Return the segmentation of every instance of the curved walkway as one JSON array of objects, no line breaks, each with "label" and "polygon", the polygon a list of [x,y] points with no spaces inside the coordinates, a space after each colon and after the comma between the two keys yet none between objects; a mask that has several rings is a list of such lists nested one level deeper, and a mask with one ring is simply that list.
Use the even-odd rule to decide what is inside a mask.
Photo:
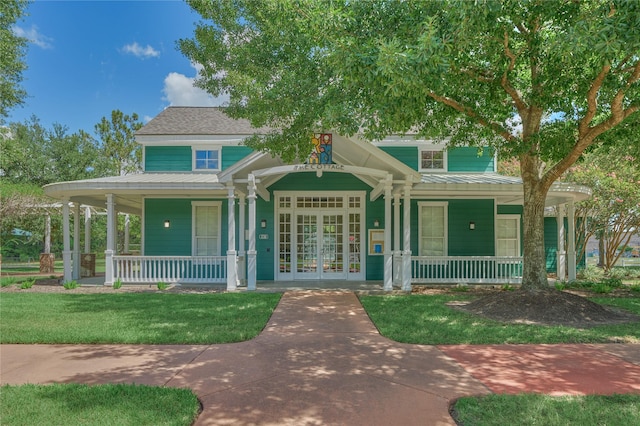
[{"label": "curved walkway", "polygon": [[68,382],[89,383],[133,383],[193,388],[205,407],[197,421],[197,425],[390,425],[454,425],[448,411],[450,402],[461,396],[503,392],[507,393],[538,392],[553,394],[618,393],[640,393],[640,347],[636,345],[539,345],[429,346],[396,343],[380,336],[354,294],[349,292],[286,292],[262,334],[251,341],[232,344],[203,346],[175,345],[1,345],[0,350],[0,380],[1,384]]}]

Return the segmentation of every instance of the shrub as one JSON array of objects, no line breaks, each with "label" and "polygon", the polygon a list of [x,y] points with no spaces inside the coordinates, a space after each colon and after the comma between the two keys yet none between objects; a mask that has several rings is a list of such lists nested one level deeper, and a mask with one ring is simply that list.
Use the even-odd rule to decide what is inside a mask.
[{"label": "shrub", "polygon": [[114,281],[113,286],[114,289],[120,289],[122,286],[122,281],[120,279],[116,279],[118,280]]},{"label": "shrub", "polygon": [[582,279],[588,281],[596,282],[600,280],[602,278],[603,274],[602,270],[599,268],[593,265],[589,265],[584,269],[582,270],[580,274]]},{"label": "shrub", "polygon": [[609,285],[604,282],[601,282],[596,284],[592,287],[592,291],[596,293],[602,294],[606,294],[611,293],[614,287],[613,287]]},{"label": "shrub", "polygon": [[638,292],[640,292],[640,284],[634,284],[629,287],[631,291]]},{"label": "shrub", "polygon": [[22,282],[20,288],[23,289],[28,289],[32,287],[35,283],[35,279],[30,279],[32,280],[26,280]]},{"label": "shrub", "polygon": [[164,290],[168,288],[168,284],[166,282],[160,281],[159,283],[158,281],[157,288],[160,290]]},{"label": "shrub", "polygon": [[504,284],[501,288],[502,291],[514,291],[515,289],[514,287],[509,284]]},{"label": "shrub", "polygon": [[0,279],[0,286],[2,287],[6,287],[10,286],[14,284],[18,281],[17,278],[13,277],[7,277]]},{"label": "shrub", "polygon": [[562,281],[556,281],[554,285],[555,289],[559,291],[563,291],[564,290],[568,287],[566,282]]},{"label": "shrub", "polygon": [[63,283],[63,287],[68,290],[77,288],[80,285],[74,280],[70,281],[68,281]]},{"label": "shrub", "polygon": [[612,268],[609,272],[608,277],[613,278],[622,279],[630,276],[631,275],[631,271],[629,270],[625,270],[625,268],[621,268],[615,267],[617,268]]}]

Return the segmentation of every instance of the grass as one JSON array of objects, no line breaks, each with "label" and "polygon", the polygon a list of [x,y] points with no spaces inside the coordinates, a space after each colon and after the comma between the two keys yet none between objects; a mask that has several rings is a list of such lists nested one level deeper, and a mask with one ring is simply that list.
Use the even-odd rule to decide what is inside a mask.
[{"label": "grass", "polygon": [[600,425],[617,426],[636,425],[640,424],[640,395],[619,395],[603,396],[599,395],[554,397],[546,395],[533,394],[507,395],[493,394],[481,397],[469,397],[461,398],[455,403],[454,410],[458,422],[463,425],[486,426],[499,426],[511,424],[516,424],[523,426],[543,425],[548,426],[567,426]]},{"label": "grass", "polygon": [[65,424],[76,425],[175,425],[191,425],[197,416],[200,408],[198,400],[194,393],[187,389],[116,384],[100,385],[61,384],[39,385],[28,384],[17,386],[4,385],[0,389],[0,416],[3,425],[61,425]]},{"label": "grass", "polygon": [[[361,297],[361,302],[382,335],[399,342],[428,345],[449,344],[503,344],[582,343],[604,343],[619,342],[636,343],[640,342],[640,327],[638,323],[601,326],[588,329],[579,329],[561,326],[548,326],[517,324],[507,324],[483,318],[452,309],[445,303],[456,300],[470,300],[470,296],[460,294],[456,295],[428,295],[366,296]],[[640,298],[609,298],[604,297],[590,299],[598,303],[622,308],[640,315]]]},{"label": "grass", "polygon": [[0,343],[101,344],[111,343],[134,344],[204,344],[227,343],[247,340],[257,336],[264,327],[280,298],[281,294],[259,293],[174,294],[166,293],[64,294],[28,293],[3,293],[0,299],[0,310],[2,317],[0,324]]}]

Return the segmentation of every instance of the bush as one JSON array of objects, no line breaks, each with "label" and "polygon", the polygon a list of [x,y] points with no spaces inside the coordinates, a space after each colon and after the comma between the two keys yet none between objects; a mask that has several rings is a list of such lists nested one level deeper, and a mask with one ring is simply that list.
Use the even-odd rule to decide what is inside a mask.
[{"label": "bush", "polygon": [[68,281],[63,283],[63,287],[68,290],[77,288],[80,285],[74,280],[70,281]]},{"label": "bush", "polygon": [[640,284],[634,284],[629,287],[631,291],[636,292],[640,292]]},{"label": "bush", "polygon": [[160,290],[164,290],[168,288],[168,284],[165,282],[161,282],[163,281],[159,282],[158,281],[157,288]]},{"label": "bush", "polygon": [[562,291],[568,288],[567,283],[562,281],[556,281],[554,285],[555,289],[559,291]]},{"label": "bush", "polygon": [[2,287],[6,287],[10,286],[14,284],[18,281],[17,278],[13,277],[7,277],[0,279],[0,286]]},{"label": "bush", "polygon": [[580,272],[580,278],[586,281],[590,281],[595,282],[599,281],[603,275],[603,271],[599,268],[593,265],[589,265]]},{"label": "bush", "polygon": [[35,279],[30,279],[32,280],[27,280],[22,282],[20,288],[23,289],[28,289],[32,287],[35,283]]},{"label": "bush", "polygon": [[114,281],[113,286],[114,289],[120,289],[122,286],[122,281],[120,279],[116,279],[118,280]]},{"label": "bush", "polygon": [[595,284],[592,288],[592,291],[596,293],[602,294],[606,294],[611,293],[614,287],[611,286],[603,282]]}]

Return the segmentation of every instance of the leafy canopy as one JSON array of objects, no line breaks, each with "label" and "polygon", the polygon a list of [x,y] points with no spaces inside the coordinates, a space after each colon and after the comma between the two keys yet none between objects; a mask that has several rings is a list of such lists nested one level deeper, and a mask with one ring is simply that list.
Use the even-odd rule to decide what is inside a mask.
[{"label": "leafy canopy", "polygon": [[269,126],[279,130],[251,142],[254,147],[282,155],[285,159],[302,158],[309,152],[309,133],[318,129],[334,129],[348,136],[362,131],[368,139],[378,139],[393,133],[417,132],[428,137],[450,137],[450,144],[468,145],[493,144],[506,156],[531,156],[539,169],[541,161],[560,162],[548,178],[550,184],[599,136],[639,110],[640,3],[636,1],[468,1],[464,0],[410,1],[376,0],[364,1],[270,0],[258,2],[250,0],[188,1],[204,19],[195,30],[194,38],[179,41],[179,47],[186,56],[203,66],[198,84],[213,94],[230,93],[229,115],[251,119],[253,126]]},{"label": "leafy canopy", "polygon": [[20,86],[23,78],[22,74],[27,68],[24,59],[26,52],[27,40],[15,34],[12,27],[24,14],[28,2],[25,0],[2,0],[0,3],[0,125],[10,109],[21,104],[26,96],[26,91]]}]

